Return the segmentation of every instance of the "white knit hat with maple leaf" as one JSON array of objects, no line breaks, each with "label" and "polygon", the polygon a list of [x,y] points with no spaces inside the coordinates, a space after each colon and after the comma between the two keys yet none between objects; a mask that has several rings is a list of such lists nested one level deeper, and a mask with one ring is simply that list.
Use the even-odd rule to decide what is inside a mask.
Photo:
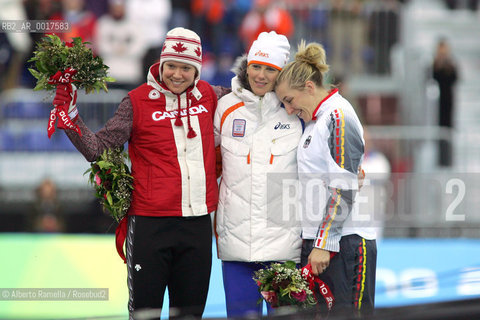
[{"label": "white knit hat with maple leaf", "polygon": [[171,30],[167,33],[160,57],[160,74],[164,62],[169,61],[175,61],[192,65],[197,69],[198,73],[197,78],[200,77],[202,62],[202,50],[200,38],[194,31],[180,27],[178,27]]}]

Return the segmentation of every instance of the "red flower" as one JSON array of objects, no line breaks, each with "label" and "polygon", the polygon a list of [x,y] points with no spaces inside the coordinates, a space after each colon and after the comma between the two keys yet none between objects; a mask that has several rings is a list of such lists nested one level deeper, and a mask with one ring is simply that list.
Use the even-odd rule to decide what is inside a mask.
[{"label": "red flower", "polygon": [[279,283],[278,284],[279,287],[283,289],[287,288],[291,281],[289,279],[285,279],[283,280]]},{"label": "red flower", "polygon": [[303,290],[299,292],[292,292],[291,295],[294,299],[300,302],[302,302],[306,300],[307,296],[306,292]]},{"label": "red flower", "polygon": [[97,185],[98,186],[100,186],[102,182],[102,181],[99,175],[97,174],[99,173],[96,173],[94,178],[95,182]]},{"label": "red flower", "polygon": [[72,46],[73,48],[74,44],[73,42],[66,42],[65,44],[66,46],[71,48]]},{"label": "red flower", "polygon": [[103,182],[103,186],[106,190],[111,191],[112,189],[112,181],[108,180],[107,180]]}]

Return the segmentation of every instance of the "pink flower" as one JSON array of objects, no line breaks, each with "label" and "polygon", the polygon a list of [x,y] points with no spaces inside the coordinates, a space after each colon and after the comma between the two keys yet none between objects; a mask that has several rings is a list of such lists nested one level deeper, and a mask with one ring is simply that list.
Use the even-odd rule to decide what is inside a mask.
[{"label": "pink flower", "polygon": [[260,286],[263,284],[259,281],[257,281],[257,286],[261,287]]},{"label": "pink flower", "polygon": [[95,179],[95,183],[99,186],[101,185],[102,181],[100,177],[99,178],[98,174],[99,173],[95,174],[95,178],[93,179]]},{"label": "pink flower", "polygon": [[300,302],[304,302],[306,300],[307,296],[305,290],[303,290],[299,292],[292,292],[291,295],[294,299]]},{"label": "pink flower", "polygon": [[277,305],[278,299],[276,293],[273,291],[262,291],[261,294],[265,300],[266,301],[271,304],[272,307],[276,307]]}]

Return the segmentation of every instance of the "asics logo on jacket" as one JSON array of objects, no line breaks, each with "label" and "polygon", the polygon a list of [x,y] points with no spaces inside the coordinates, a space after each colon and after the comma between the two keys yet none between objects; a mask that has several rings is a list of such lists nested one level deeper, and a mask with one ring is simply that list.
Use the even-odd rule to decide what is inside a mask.
[{"label": "asics logo on jacket", "polygon": [[275,126],[274,128],[275,130],[280,129],[290,129],[290,123],[284,123],[278,122]]}]

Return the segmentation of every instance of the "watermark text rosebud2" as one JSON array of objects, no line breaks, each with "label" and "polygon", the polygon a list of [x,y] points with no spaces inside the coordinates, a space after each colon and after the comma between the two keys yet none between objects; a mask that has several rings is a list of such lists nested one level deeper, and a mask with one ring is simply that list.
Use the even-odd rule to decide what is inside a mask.
[{"label": "watermark text rosebud2", "polygon": [[75,301],[105,301],[109,300],[109,288],[0,288],[0,301]]},{"label": "watermark text rosebud2", "polygon": [[71,25],[68,21],[60,20],[0,20],[0,32],[7,33],[64,33],[70,31]]},{"label": "watermark text rosebud2", "polygon": [[[340,192],[339,211],[340,215],[336,217],[337,221],[346,219],[349,214],[348,221],[359,227],[367,226],[380,227],[389,223],[396,228],[418,226],[434,227],[467,226],[480,225],[480,216],[477,209],[480,205],[480,199],[477,195],[480,191],[480,174],[470,173],[377,173],[367,172],[362,187],[358,191],[356,178],[349,175],[304,174],[299,176],[298,174],[267,173],[267,215],[272,225],[282,225],[282,222],[295,220],[300,221],[321,222],[326,213],[328,201],[332,199],[332,192]],[[349,197],[354,198],[353,203]]]}]

